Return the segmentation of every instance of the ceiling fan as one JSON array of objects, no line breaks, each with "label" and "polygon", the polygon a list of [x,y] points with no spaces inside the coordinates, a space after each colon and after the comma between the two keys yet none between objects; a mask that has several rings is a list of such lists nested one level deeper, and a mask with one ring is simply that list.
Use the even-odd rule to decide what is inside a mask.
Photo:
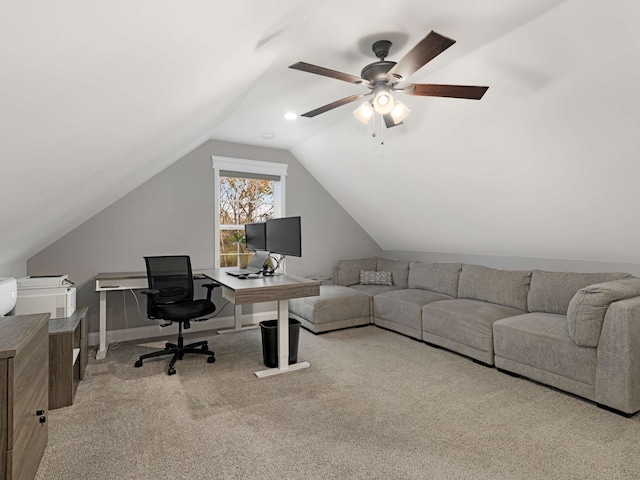
[{"label": "ceiling fan", "polygon": [[374,95],[373,99],[362,104],[353,114],[363,123],[367,124],[375,112],[382,115],[387,128],[400,125],[410,111],[407,107],[394,99],[390,92],[401,91],[408,95],[459,98],[480,100],[489,87],[475,86],[429,84],[410,84],[400,87],[398,85],[456,42],[433,31],[419,42],[403,57],[397,62],[385,60],[392,45],[389,40],[380,40],[373,43],[372,50],[379,60],[364,67],[359,77],[303,62],[298,62],[288,67],[290,68],[324,76],[367,87],[372,92],[361,94],[355,94],[302,114],[303,117],[311,118],[369,95]]}]

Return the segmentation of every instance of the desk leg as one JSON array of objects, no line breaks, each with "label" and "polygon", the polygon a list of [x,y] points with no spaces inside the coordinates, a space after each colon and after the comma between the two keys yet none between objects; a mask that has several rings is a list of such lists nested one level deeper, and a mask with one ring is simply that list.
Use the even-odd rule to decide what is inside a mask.
[{"label": "desk leg", "polygon": [[299,362],[295,364],[289,365],[289,337],[288,300],[278,300],[278,367],[266,370],[255,372],[255,375],[260,378],[302,369],[307,368],[311,365],[307,362]]},{"label": "desk leg", "polygon": [[288,370],[289,366],[289,337],[288,314],[288,300],[280,300],[278,303],[278,366],[277,368],[282,371]]},{"label": "desk leg", "polygon": [[242,326],[242,305],[235,305],[234,310],[234,327],[230,329],[217,330],[217,334],[223,334],[230,333],[247,330],[256,329],[257,327],[256,325]]},{"label": "desk leg", "polygon": [[108,346],[106,340],[106,299],[107,291],[100,291],[99,310],[99,337],[100,343],[98,352],[96,354],[96,359],[103,359],[106,357]]}]

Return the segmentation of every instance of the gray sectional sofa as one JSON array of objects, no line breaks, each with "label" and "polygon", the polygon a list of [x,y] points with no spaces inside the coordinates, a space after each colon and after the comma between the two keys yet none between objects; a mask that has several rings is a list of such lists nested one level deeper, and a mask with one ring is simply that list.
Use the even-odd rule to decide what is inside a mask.
[{"label": "gray sectional sofa", "polygon": [[320,296],[289,300],[290,316],[301,321],[303,326],[315,334],[343,328],[374,324],[435,346],[442,347],[466,356],[481,364],[497,367],[504,372],[528,378],[594,401],[601,407],[629,416],[640,410],[640,279],[625,273],[585,273],[500,270],[471,264],[411,262],[373,257],[339,261],[334,270],[333,285],[322,285]]}]

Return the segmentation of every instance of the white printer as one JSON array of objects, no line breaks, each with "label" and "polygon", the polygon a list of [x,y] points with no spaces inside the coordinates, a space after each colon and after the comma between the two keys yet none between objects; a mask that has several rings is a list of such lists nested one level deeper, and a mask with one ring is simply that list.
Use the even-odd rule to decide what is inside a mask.
[{"label": "white printer", "polygon": [[17,298],[14,311],[14,315],[21,315],[41,313],[49,313],[51,318],[61,318],[70,316],[74,313],[76,306],[76,290],[73,283],[68,279],[68,275],[54,275],[50,276],[28,276],[17,279]]}]

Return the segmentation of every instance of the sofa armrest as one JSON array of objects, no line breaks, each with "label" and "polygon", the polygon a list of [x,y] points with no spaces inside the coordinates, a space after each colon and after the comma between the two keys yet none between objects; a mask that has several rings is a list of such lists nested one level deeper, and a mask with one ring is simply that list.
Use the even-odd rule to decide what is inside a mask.
[{"label": "sofa armrest", "polygon": [[628,414],[634,413],[640,410],[640,297],[634,297],[612,303],[607,310],[597,348],[597,361],[595,385],[595,399],[597,403],[601,404]]}]

